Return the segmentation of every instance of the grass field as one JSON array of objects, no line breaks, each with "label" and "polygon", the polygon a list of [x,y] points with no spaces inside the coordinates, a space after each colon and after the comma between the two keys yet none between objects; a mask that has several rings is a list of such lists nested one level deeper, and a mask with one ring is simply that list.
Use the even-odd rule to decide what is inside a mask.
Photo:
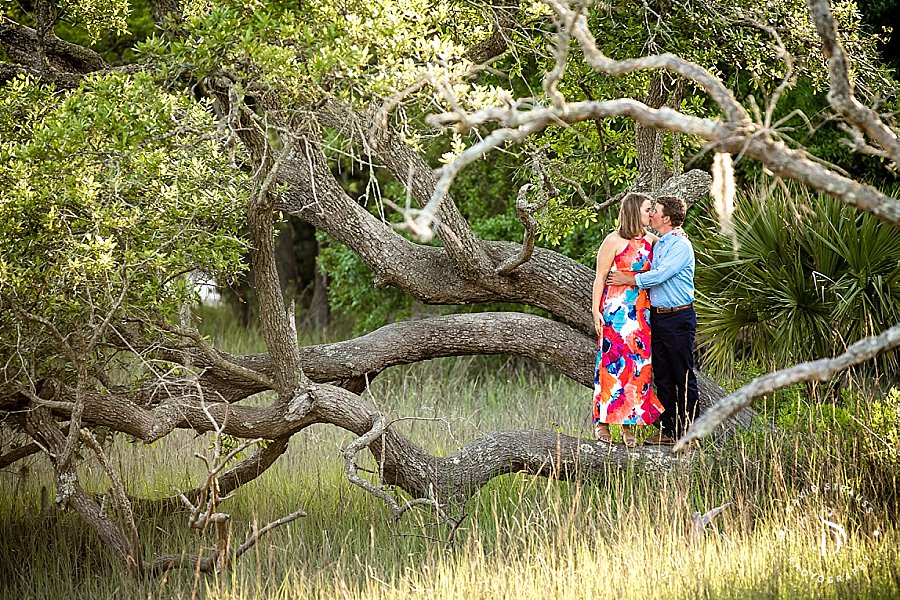
[{"label": "grass field", "polygon": [[[148,581],[131,581],[93,533],[74,514],[41,513],[40,486],[52,486],[48,463],[42,458],[21,462],[0,473],[0,598],[641,598],[891,598],[900,587],[900,533],[897,528],[898,467],[885,458],[843,426],[830,426],[831,411],[801,411],[789,429],[761,428],[720,447],[707,446],[665,472],[613,468],[596,482],[564,483],[522,475],[498,477],[464,508],[465,519],[454,533],[426,509],[417,509],[395,523],[382,503],[346,481],[339,450],[353,438],[332,428],[315,426],[297,436],[275,466],[220,507],[231,514],[234,540],[243,541],[250,523],[262,524],[302,507],[309,515],[271,533],[226,573],[208,577],[181,570]],[[499,357],[444,359],[388,372],[373,381],[370,400],[392,414],[437,417],[434,421],[405,421],[397,425],[434,454],[446,454],[493,429],[550,428],[588,436],[589,391],[533,363]],[[157,498],[198,484],[205,470],[192,453],[208,451],[211,438],[182,432],[149,446],[117,437],[110,452],[131,494]],[[185,514],[141,514],[139,526],[148,559],[161,554],[211,552],[214,540],[187,529]],[[691,536],[691,515],[729,503],[700,536]],[[227,342],[234,351],[258,351],[260,342],[252,332],[231,333]],[[89,489],[105,491],[107,483],[97,464],[86,459],[82,475]],[[825,492],[825,484],[844,484],[854,491]],[[841,524],[846,537],[822,521]],[[216,336],[225,324],[206,324]]]}]

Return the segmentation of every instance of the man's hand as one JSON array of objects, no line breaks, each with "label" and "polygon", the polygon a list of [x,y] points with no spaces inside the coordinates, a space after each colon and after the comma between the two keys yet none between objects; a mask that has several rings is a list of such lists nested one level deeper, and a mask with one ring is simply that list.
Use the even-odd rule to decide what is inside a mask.
[{"label": "man's hand", "polygon": [[607,285],[635,285],[635,280],[633,275],[627,275],[619,271],[610,272],[606,281]]}]

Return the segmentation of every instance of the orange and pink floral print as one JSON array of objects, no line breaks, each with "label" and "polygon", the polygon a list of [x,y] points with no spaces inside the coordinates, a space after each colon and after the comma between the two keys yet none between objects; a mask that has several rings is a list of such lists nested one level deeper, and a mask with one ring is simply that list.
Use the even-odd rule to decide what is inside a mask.
[{"label": "orange and pink floral print", "polygon": [[[651,386],[652,371],[651,360],[650,300],[647,290],[641,290],[634,286],[614,286],[606,285],[601,301],[604,323],[602,336],[599,340],[595,370],[593,412],[593,422],[616,424],[649,424],[655,421],[664,410]],[[615,257],[611,270],[639,273],[651,269],[652,245],[643,237],[630,240],[626,248]]]}]

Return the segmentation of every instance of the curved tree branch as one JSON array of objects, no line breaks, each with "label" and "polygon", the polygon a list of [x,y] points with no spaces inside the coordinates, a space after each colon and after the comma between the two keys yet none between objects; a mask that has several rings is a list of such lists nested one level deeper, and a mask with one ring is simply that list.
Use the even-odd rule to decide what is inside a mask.
[{"label": "curved tree branch", "polygon": [[801,363],[788,368],[761,376],[725,397],[699,417],[675,446],[675,451],[685,448],[690,442],[706,435],[739,411],[751,405],[758,398],[795,383],[806,381],[829,381],[836,373],[870,360],[880,354],[900,347],[900,325],[896,325],[877,336],[867,337],[852,344],[845,353],[835,357]]},{"label": "curved tree branch", "polygon": [[827,0],[808,0],[809,9],[818,34],[823,43],[823,52],[828,60],[830,88],[828,94],[829,103],[852,125],[862,130],[892,158],[895,164],[900,165],[900,140],[895,132],[882,121],[877,113],[861,103],[855,98],[852,85],[849,79],[849,63],[839,39],[837,29]]},{"label": "curved tree branch", "polygon": [[537,206],[527,202],[526,195],[528,190],[533,184],[526,184],[520,187],[516,203],[517,214],[525,229],[522,247],[518,254],[507,259],[496,268],[495,272],[499,275],[507,275],[532,258],[534,248],[537,223],[534,214]]},{"label": "curved tree branch", "polygon": [[[317,112],[319,121],[360,145],[364,150],[374,152],[398,183],[405,186],[409,195],[421,205],[426,204],[431,195],[435,184],[434,172],[418,152],[413,149],[395,132],[385,127],[378,127],[370,118],[337,99],[330,99],[321,106]],[[452,199],[447,198],[436,215],[438,223],[437,231],[451,260],[468,279],[477,279],[480,273],[488,272],[492,265],[479,239],[474,234]],[[367,138],[371,132],[375,132],[377,139],[374,147],[369,147]]]},{"label": "curved tree branch", "polygon": [[[217,487],[220,495],[224,497],[246,484],[254,480],[268,470],[287,449],[290,436],[288,435],[270,441],[258,447],[252,455],[218,477]],[[165,498],[153,499],[130,497],[130,501],[136,510],[157,509],[170,510],[182,506],[181,496],[171,496]],[[191,503],[198,503],[205,487],[201,486],[182,493]]]},{"label": "curved tree branch", "polygon": [[[710,142],[717,150],[751,157],[770,169],[774,174],[798,181],[869,213],[890,224],[900,227],[900,201],[887,195],[870,185],[862,184],[828,169],[806,157],[804,153],[789,148],[782,142],[770,139],[764,134],[765,130],[751,124],[737,128],[725,123],[689,116],[667,108],[655,110],[633,100],[619,99],[614,101],[570,103],[565,112],[550,108],[519,112],[512,112],[506,109],[487,109],[468,117],[470,121],[477,123],[500,121],[505,127],[494,131],[480,143],[473,146],[445,168],[446,187],[463,167],[507,141],[521,141],[529,135],[554,124],[569,124],[599,117],[626,116],[647,125],[696,136]],[[458,119],[458,115],[448,114],[430,121],[434,123],[448,123]]]},{"label": "curved tree branch", "polygon": [[[304,347],[300,349],[301,365],[311,381],[322,382],[349,379],[403,364],[409,364],[442,357],[481,354],[503,354],[529,357],[553,367],[572,379],[589,388],[593,383],[593,355],[596,351],[596,340],[584,335],[564,324],[534,315],[515,312],[487,312],[441,316],[390,324],[363,336],[341,342]],[[245,380],[236,380],[226,371],[211,369],[200,377],[204,385],[212,385],[217,381],[228,383],[242,390],[244,396],[265,390]],[[229,361],[262,373],[269,373],[272,368],[270,356],[264,354],[252,356],[230,356]],[[204,366],[202,356],[195,356],[197,366]]]},{"label": "curved tree branch", "polygon": [[553,9],[563,22],[573,22],[571,34],[581,45],[586,62],[597,71],[610,75],[617,76],[650,69],[664,69],[696,83],[722,108],[728,121],[734,124],[747,124],[751,121],[748,113],[734,97],[733,93],[719,80],[702,67],[669,53],[641,58],[618,61],[608,58],[597,48],[594,37],[589,30],[586,17],[582,15],[577,15],[563,3],[556,0],[541,0]]}]

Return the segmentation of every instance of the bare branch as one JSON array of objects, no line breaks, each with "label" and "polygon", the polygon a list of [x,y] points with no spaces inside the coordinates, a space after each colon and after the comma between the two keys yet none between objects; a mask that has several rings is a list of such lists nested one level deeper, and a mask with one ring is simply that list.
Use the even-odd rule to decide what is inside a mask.
[{"label": "bare branch", "polygon": [[410,224],[409,231],[423,241],[429,241],[433,236],[431,228],[435,212],[461,170],[491,151],[508,142],[519,142],[553,124],[565,125],[600,117],[627,116],[649,127],[677,131],[709,139],[727,138],[725,125],[709,120],[688,116],[665,107],[655,109],[635,100],[624,98],[609,101],[569,103],[564,109],[546,108],[521,112],[508,109],[487,109],[468,116],[449,114],[428,118],[428,123],[445,125],[465,119],[466,126],[475,126],[491,121],[500,121],[505,127],[494,131],[480,142],[470,147],[450,163],[444,166],[429,203],[420,211],[414,222]]},{"label": "bare branch", "polygon": [[43,450],[40,445],[34,442],[29,443],[14,449],[0,456],[0,470],[18,461],[33,455]]},{"label": "bare branch", "polygon": [[301,510],[297,511],[273,521],[251,534],[236,550],[233,556],[232,561],[238,558],[248,550],[252,548],[262,537],[271,531],[298,518],[307,516],[305,511]]},{"label": "bare branch", "polygon": [[151,575],[157,575],[178,568],[185,568],[204,573],[212,573],[218,570],[223,570],[227,568],[242,555],[256,544],[264,536],[273,530],[306,515],[305,511],[299,510],[280,518],[255,531],[236,549],[230,554],[217,552],[214,557],[205,557],[194,555],[176,555],[164,556],[156,559],[148,570]]},{"label": "bare branch", "polygon": [[526,184],[520,187],[516,203],[517,214],[525,229],[523,242],[519,253],[508,258],[496,268],[496,274],[501,275],[507,275],[526,262],[531,258],[534,248],[537,223],[533,214],[538,206],[528,202],[526,198],[527,191],[531,188],[533,184]]},{"label": "bare branch", "polygon": [[598,48],[583,15],[577,15],[562,2],[555,0],[543,0],[562,20],[573,19],[571,34],[581,45],[587,63],[599,72],[615,76],[651,69],[666,69],[696,83],[721,107],[729,121],[735,124],[749,123],[749,116],[746,111],[736,100],[732,92],[722,82],[700,66],[669,53],[620,61],[613,60],[604,55]]},{"label": "bare branch", "polygon": [[112,496],[125,521],[130,539],[131,554],[129,558],[135,563],[135,569],[139,572],[143,570],[143,561],[140,554],[141,544],[130,501],[127,496],[123,482],[119,474],[112,466],[101,446],[89,429],[80,429],[80,436],[92,450],[97,457],[104,471],[110,479]]},{"label": "bare branch", "polygon": [[871,336],[858,341],[848,347],[847,351],[839,356],[801,363],[785,369],[764,375],[755,379],[724,398],[703,413],[693,424],[688,431],[676,444],[674,451],[678,451],[687,447],[692,441],[709,434],[718,426],[744,408],[749,407],[756,399],[792,384],[804,381],[827,381],[839,372],[872,359],[882,353],[900,347],[900,325],[896,325],[877,336]]},{"label": "bare branch", "polygon": [[[499,120],[505,127],[494,131],[480,143],[469,148],[453,162],[444,167],[436,192],[442,193],[463,167],[508,141],[520,141],[529,135],[553,124],[570,124],[596,117],[626,116],[645,125],[695,136],[710,141],[716,150],[752,157],[778,175],[801,182],[817,190],[836,197],[893,225],[900,226],[900,202],[872,186],[860,183],[837,173],[809,159],[803,152],[792,150],[780,141],[768,139],[764,130],[750,123],[736,129],[727,124],[682,114],[668,108],[652,109],[641,103],[627,98],[610,101],[571,103],[564,112],[549,108],[518,112],[502,109],[488,109],[467,116],[468,122],[478,124]],[[436,119],[430,119],[430,123],[449,123],[459,115],[446,114]],[[424,210],[418,222],[424,225],[429,215]],[[435,205],[440,200],[436,194],[432,200]]]},{"label": "bare branch", "polygon": [[[343,452],[345,460],[345,470],[350,481],[385,502],[390,510],[393,517],[398,520],[407,510],[418,505],[431,505],[440,513],[441,509],[434,497],[428,498],[418,498],[405,503],[402,507],[384,490],[382,486],[371,483],[358,475],[358,469],[356,465],[356,457],[363,448],[367,447],[377,439],[383,436],[388,427],[386,419],[383,415],[378,415],[375,420],[371,429],[349,445]],[[384,450],[383,440],[381,454]]]},{"label": "bare branch", "polygon": [[838,37],[838,33],[827,0],[808,0],[807,3],[818,34],[823,43],[823,50],[828,61],[830,87],[828,98],[831,105],[852,125],[861,129],[879,146],[887,152],[896,164],[900,164],[900,140],[895,132],[882,121],[877,113],[859,102],[854,96],[852,84],[849,79],[849,63]]}]

